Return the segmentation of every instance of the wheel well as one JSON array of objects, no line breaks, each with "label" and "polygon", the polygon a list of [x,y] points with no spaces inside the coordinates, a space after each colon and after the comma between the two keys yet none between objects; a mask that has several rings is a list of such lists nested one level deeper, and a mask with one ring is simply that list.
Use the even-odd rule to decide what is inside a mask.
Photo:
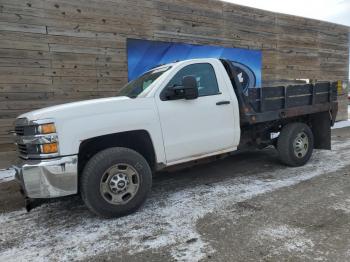
[{"label": "wheel well", "polygon": [[78,158],[78,172],[81,173],[85,165],[89,160],[93,156],[100,151],[108,148],[115,147],[123,147],[132,149],[141,154],[145,158],[149,165],[152,170],[154,170],[156,165],[156,160],[155,153],[152,141],[150,136],[148,132],[144,130],[137,130],[135,131],[130,131],[106,135],[92,138],[85,140],[80,144]]}]

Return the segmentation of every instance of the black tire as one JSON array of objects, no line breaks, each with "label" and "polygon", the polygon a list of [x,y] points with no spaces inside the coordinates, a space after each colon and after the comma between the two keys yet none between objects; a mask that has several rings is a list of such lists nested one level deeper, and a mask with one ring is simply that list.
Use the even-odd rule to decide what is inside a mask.
[{"label": "black tire", "polygon": [[[277,148],[281,162],[287,165],[292,167],[301,166],[307,163],[311,156],[313,151],[314,145],[314,139],[313,134],[309,126],[303,123],[290,123],[283,127],[278,138]],[[306,149],[304,143],[303,145],[304,151],[303,149],[302,153],[298,152],[294,149],[294,145],[300,141],[299,138],[304,137],[302,136],[307,136],[308,145]]]},{"label": "black tire", "polygon": [[[147,195],[151,189],[152,183],[152,172],[145,158],[137,152],[127,148],[115,147],[101,151],[92,157],[85,166],[80,179],[80,188],[81,196],[85,204],[93,213],[106,218],[112,218],[127,215],[134,212],[143,204],[146,199]],[[101,183],[109,184],[103,181],[103,176],[109,175],[108,170],[113,167],[121,165],[123,166],[124,163],[129,166],[138,174],[137,181],[138,185],[135,193],[128,203],[122,204],[110,203],[104,195],[103,197]]]}]

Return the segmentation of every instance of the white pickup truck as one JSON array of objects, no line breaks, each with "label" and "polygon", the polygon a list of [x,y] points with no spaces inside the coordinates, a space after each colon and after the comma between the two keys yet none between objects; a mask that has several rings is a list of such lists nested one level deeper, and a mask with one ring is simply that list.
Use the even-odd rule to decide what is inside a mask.
[{"label": "white pickup truck", "polygon": [[300,166],[308,161],[314,148],[330,149],[330,127],[334,122],[337,111],[337,97],[335,85],[329,82],[294,86],[254,88],[243,89],[249,79],[242,78],[242,72],[230,60],[208,59],[193,59],[160,66],[149,71],[125,86],[116,97],[96,99],[59,105],[30,112],[19,116],[15,123],[15,138],[21,162],[15,167],[17,180],[26,199],[27,209],[31,208],[33,200],[80,194],[87,207],[96,214],[105,217],[115,217],[128,214],[136,210],[145,200],[151,188],[153,173],[170,166],[211,156],[228,153],[247,146],[261,148],[272,145],[277,148],[282,162],[290,166]]}]

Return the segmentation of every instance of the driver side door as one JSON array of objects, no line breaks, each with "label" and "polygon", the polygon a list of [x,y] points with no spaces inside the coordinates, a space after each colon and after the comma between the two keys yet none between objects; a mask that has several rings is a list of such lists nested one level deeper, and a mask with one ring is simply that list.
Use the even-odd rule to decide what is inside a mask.
[{"label": "driver side door", "polygon": [[[167,164],[174,162],[181,162],[181,160],[200,158],[202,156],[217,152],[234,148],[234,112],[229,93],[226,89],[225,82],[218,77],[219,69],[215,69],[215,65],[208,63],[191,63],[180,68],[166,85],[159,97],[156,98],[163,136],[164,145]],[[172,88],[176,86],[182,85],[182,79],[187,76],[193,76],[197,82],[199,98],[188,100],[184,99],[170,100],[166,99],[162,94],[168,88]]]}]

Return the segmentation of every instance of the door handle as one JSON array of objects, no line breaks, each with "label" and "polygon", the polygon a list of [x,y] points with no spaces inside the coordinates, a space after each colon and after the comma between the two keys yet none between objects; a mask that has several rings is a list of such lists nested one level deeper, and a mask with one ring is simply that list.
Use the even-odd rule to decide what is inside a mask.
[{"label": "door handle", "polygon": [[215,104],[217,105],[225,105],[230,104],[230,101],[220,101]]}]

